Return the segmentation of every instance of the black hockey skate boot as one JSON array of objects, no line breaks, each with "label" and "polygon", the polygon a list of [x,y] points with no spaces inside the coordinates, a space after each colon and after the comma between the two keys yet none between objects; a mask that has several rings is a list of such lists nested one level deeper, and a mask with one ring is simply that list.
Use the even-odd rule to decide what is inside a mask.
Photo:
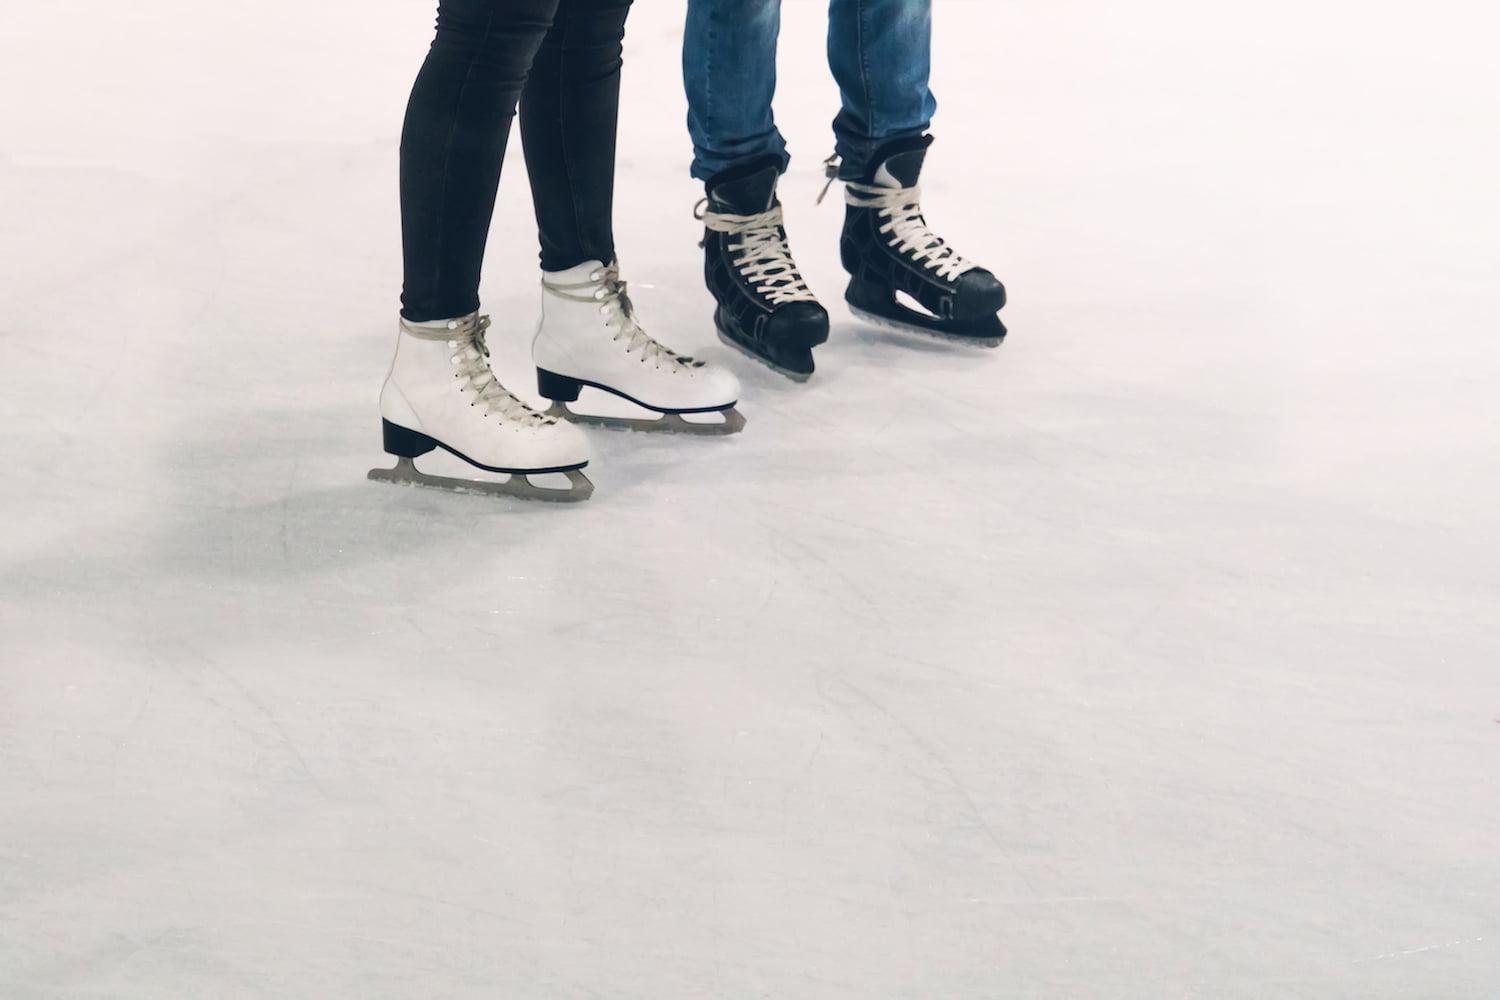
[{"label": "black hockey skate boot", "polygon": [[[846,217],[841,239],[841,259],[851,278],[845,297],[855,315],[872,325],[987,346],[998,346],[1007,333],[997,314],[1006,302],[1006,290],[991,272],[965,260],[929,229],[921,212],[918,182],[931,135],[889,142],[877,151],[864,178],[846,183]],[[913,308],[897,298],[902,292],[921,308]]]},{"label": "black hockey skate boot", "polygon": [[806,285],[789,250],[776,191],[779,165],[773,160],[760,160],[722,173],[709,180],[700,216],[705,225],[705,280],[717,303],[715,322],[722,340],[796,381],[806,381],[814,371],[812,348],[828,340],[829,315]]}]

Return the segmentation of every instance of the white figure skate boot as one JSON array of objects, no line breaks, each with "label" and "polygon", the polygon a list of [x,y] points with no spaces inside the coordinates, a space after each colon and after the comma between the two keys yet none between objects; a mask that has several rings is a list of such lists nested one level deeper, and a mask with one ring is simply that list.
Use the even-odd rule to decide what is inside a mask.
[{"label": "white figure skate boot", "polygon": [[[563,272],[543,272],[542,318],[532,346],[540,394],[554,402],[547,415],[613,427],[704,434],[730,434],[740,431],[746,422],[736,408],[739,380],[727,369],[671,351],[645,333],[637,321],[616,265],[590,261]],[[595,387],[662,415],[655,418],[640,419],[598,416],[576,413],[564,404],[577,400],[584,385]],[[684,420],[682,414],[723,413],[723,421],[701,422]]]},{"label": "white figure skate boot", "polygon": [[[507,391],[496,379],[489,365],[485,334],[491,320],[476,313],[452,320],[417,323],[402,320],[396,353],[380,396],[385,451],[398,457],[396,468],[370,470],[369,479],[552,501],[581,501],[592,495],[593,486],[580,470],[589,462],[589,447],[581,430],[535,411]],[[424,475],[412,460],[439,447],[484,471],[511,475],[500,481],[458,479]],[[527,478],[528,474],[566,473],[570,488],[535,487]]]}]

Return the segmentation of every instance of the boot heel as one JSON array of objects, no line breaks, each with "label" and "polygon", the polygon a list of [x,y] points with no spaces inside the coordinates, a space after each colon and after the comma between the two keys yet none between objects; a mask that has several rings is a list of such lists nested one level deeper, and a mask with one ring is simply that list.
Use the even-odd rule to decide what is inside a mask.
[{"label": "boot heel", "polygon": [[884,304],[888,305],[893,299],[890,290],[863,279],[856,277],[851,279],[845,293],[846,302],[860,308],[876,308]]},{"label": "boot heel", "polygon": [[538,368],[537,373],[538,390],[541,395],[555,402],[570,402],[578,400],[583,384],[577,380],[563,376]]},{"label": "boot heel", "polygon": [[436,442],[428,436],[392,423],[382,418],[384,451],[395,456],[406,458],[414,458],[432,451],[437,447]]}]

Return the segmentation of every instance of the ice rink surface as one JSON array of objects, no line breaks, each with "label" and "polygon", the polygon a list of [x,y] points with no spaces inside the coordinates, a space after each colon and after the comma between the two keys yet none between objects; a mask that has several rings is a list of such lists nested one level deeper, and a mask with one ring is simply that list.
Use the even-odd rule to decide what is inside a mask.
[{"label": "ice rink surface", "polygon": [[[1187,1],[937,0],[939,116],[925,199],[933,226],[1011,286],[1010,341],[997,353],[914,346],[856,327],[841,306],[837,203],[813,207],[837,99],[823,64],[820,5],[787,0],[779,113],[797,160],[782,187],[797,255],[836,318],[814,382],[797,387],[734,357],[750,427],[730,441],[596,432],[595,500],[572,510],[380,486],[363,477],[382,457],[375,397],[394,341],[399,269],[395,155],[403,102],[429,36],[431,5],[416,0],[53,2],[6,5],[0,38],[0,996],[7,1000],[467,1000],[481,998],[926,998],[992,1000],[1489,1000],[1500,995],[1500,224],[1500,98],[1488,5],[1283,2],[1236,8]],[[645,324],[672,345],[722,358],[700,276],[678,69],[682,3],[642,0],[629,31],[618,209],[622,260]],[[533,222],[517,143],[494,226],[484,294],[503,379],[530,392],[527,345],[538,303]]]}]

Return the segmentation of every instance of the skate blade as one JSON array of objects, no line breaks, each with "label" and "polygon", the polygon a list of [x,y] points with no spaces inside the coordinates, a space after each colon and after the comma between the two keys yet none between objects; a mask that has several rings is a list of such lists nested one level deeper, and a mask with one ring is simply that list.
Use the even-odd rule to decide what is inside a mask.
[{"label": "skate blade", "polygon": [[594,491],[594,485],[582,472],[576,469],[564,471],[571,484],[568,488],[540,487],[532,484],[524,473],[512,473],[507,480],[491,481],[427,475],[416,468],[412,459],[403,457],[398,459],[396,467],[388,469],[378,468],[370,470],[367,478],[372,481],[439,489],[451,492],[495,496],[507,496],[547,502],[579,502],[589,499]]},{"label": "skate blade", "polygon": [[646,432],[663,432],[705,436],[721,436],[741,432],[746,424],[744,416],[734,407],[719,412],[725,418],[719,422],[693,422],[676,413],[664,413],[654,418],[638,418],[616,417],[578,413],[571,410],[562,401],[555,401],[545,414],[557,418],[611,429]]},{"label": "skate blade", "polygon": [[988,348],[1000,347],[1006,337],[1003,333],[998,336],[968,336],[910,323],[905,323],[872,313],[850,304],[850,312],[857,318],[868,325],[885,330],[918,337],[924,340],[937,340],[955,344]]},{"label": "skate blade", "polygon": [[805,373],[796,372],[785,368],[746,348],[727,335],[720,329],[718,335],[721,342],[769,369],[795,382],[804,383],[810,379],[813,373],[809,372]]}]

